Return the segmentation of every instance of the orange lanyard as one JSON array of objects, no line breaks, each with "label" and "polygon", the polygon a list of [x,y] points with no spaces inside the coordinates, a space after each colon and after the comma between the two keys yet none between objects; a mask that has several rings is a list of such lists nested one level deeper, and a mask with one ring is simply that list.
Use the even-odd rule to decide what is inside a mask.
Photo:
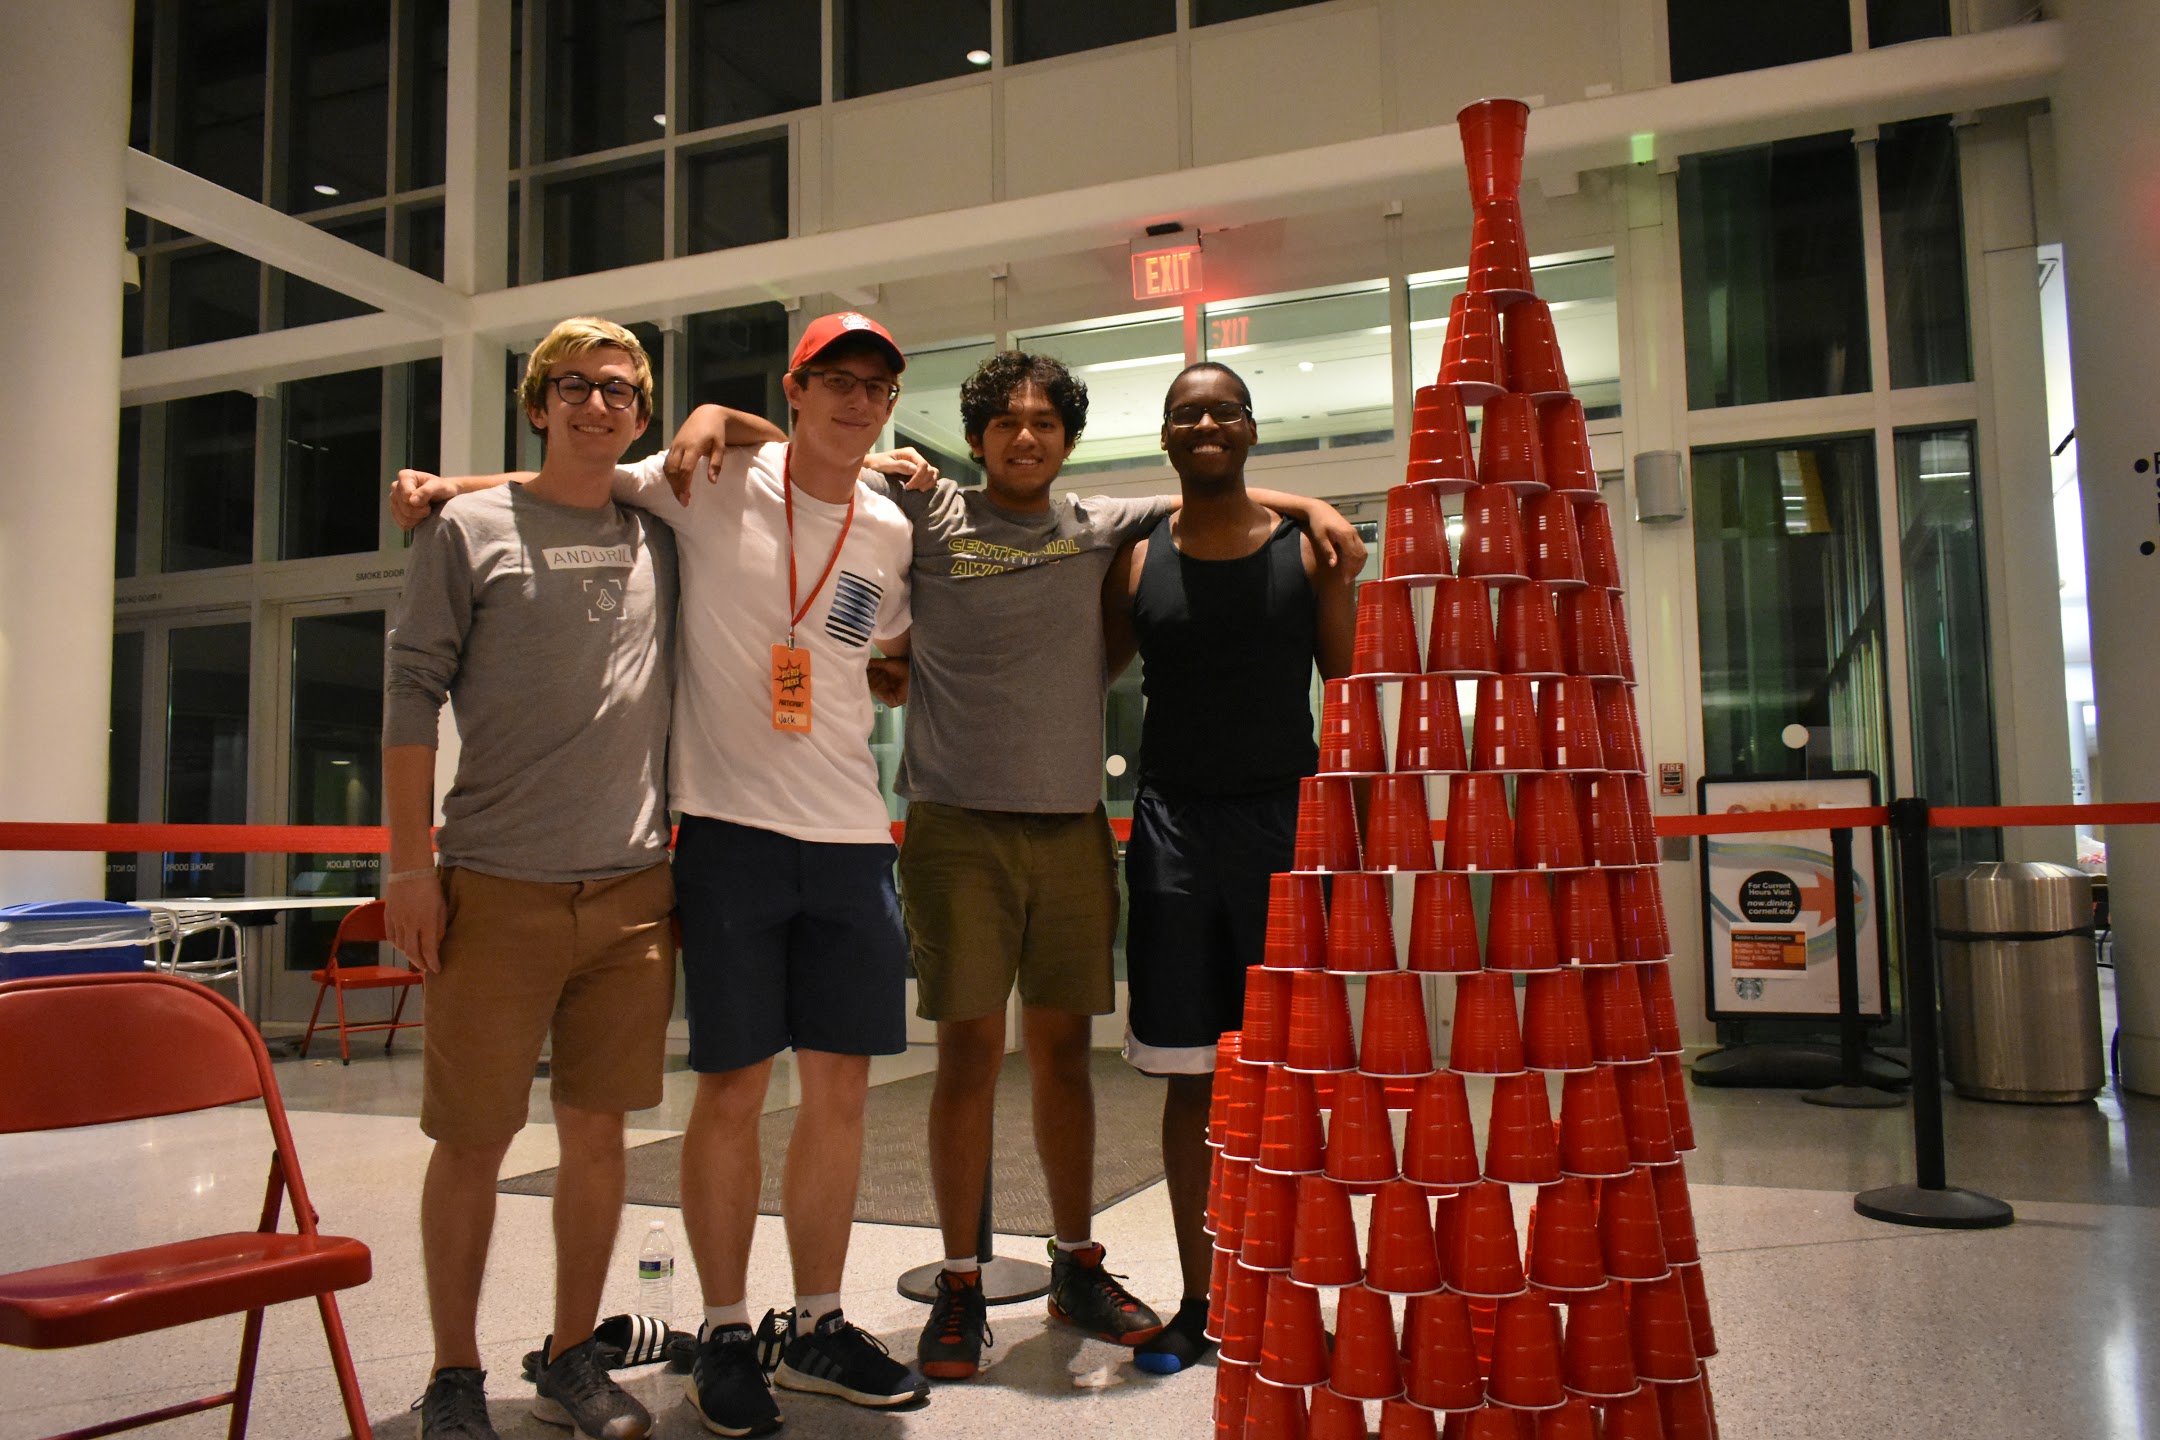
[{"label": "orange lanyard", "polygon": [[831,554],[809,594],[797,604],[797,572],[793,529],[792,484],[792,445],[787,447],[783,465],[783,490],[788,539],[789,560],[788,573],[790,591],[789,602],[790,615],[787,645],[790,650],[795,648],[795,627],[805,615],[832,574],[850,529],[855,508],[855,492],[851,490],[842,524]]}]

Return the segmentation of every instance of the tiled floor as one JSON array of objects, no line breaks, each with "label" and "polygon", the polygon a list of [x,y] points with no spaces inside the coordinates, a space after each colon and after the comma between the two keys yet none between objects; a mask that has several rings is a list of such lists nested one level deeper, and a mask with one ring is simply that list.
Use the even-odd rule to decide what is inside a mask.
[{"label": "tiled floor", "polygon": [[[2019,1223],[2003,1231],[1951,1233],[1879,1225],[1852,1212],[1853,1190],[1911,1178],[1910,1111],[1842,1112],[1803,1105],[1792,1093],[1692,1090],[1699,1150],[1688,1158],[1720,1353],[1711,1367],[1725,1440],[1884,1436],[1908,1440],[2129,1440],[2160,1433],[2160,1101],[2106,1092],[2091,1105],[2048,1109],[1947,1101],[1951,1180],[2015,1202]],[[381,1435],[406,1440],[429,1361],[416,1232],[417,1185],[428,1147],[414,1125],[416,1058],[368,1051],[353,1064],[285,1062],[279,1069],[325,1228],[361,1236],[375,1252],[375,1279],[343,1302],[363,1386]],[[253,1219],[266,1158],[256,1115],[223,1112],[153,1123],[123,1139],[109,1131],[0,1140],[0,1269],[182,1234],[213,1210]],[[1117,1351],[1049,1326],[1035,1304],[993,1313],[995,1363],[976,1383],[938,1389],[924,1410],[879,1415],[820,1399],[786,1396],[787,1433],[861,1437],[1006,1435],[1055,1427],[1071,1435],[1208,1436],[1212,1370],[1165,1380],[1137,1374]],[[37,1436],[223,1385],[237,1324],[218,1323],[81,1353],[0,1350],[0,1440]],[[517,1362],[543,1329],[550,1278],[547,1202],[503,1196],[480,1330],[503,1437],[567,1435],[528,1416]],[[312,1308],[291,1305],[268,1321],[253,1433],[278,1440],[344,1435]],[[929,1230],[859,1225],[850,1266],[849,1315],[907,1355],[924,1311],[894,1293],[895,1274],[938,1254]],[[1168,1303],[1177,1291],[1165,1200],[1159,1185],[1102,1214],[1098,1232],[1139,1294]],[[671,1210],[626,1210],[607,1309],[633,1308],[632,1250],[654,1216],[681,1227]],[[658,1437],[704,1434],[667,1376],[648,1371],[632,1384],[659,1414]],[[755,1305],[787,1299],[779,1225],[762,1221],[751,1276]],[[536,1122],[512,1148],[507,1174],[553,1163],[552,1129]],[[637,1118],[647,1139],[681,1124],[689,1077],[674,1075],[664,1107]],[[150,1434],[222,1435],[223,1419],[200,1415]],[[882,1064],[879,1079],[899,1078],[930,1063],[922,1051]],[[696,1315],[687,1262],[675,1298],[678,1319]],[[1002,1252],[1032,1256],[1030,1241],[1003,1240]],[[790,1104],[784,1067],[772,1103]]]}]

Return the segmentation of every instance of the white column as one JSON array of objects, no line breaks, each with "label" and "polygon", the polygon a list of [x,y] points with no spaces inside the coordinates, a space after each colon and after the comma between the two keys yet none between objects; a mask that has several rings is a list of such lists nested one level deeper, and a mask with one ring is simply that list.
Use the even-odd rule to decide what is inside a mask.
[{"label": "white column", "polygon": [[[7,402],[0,405],[0,453],[9,457],[9,472],[0,483],[0,820],[102,822],[106,814],[125,190],[122,159],[128,140],[133,6],[126,0],[83,0],[39,23],[14,27],[0,54],[0,173],[7,177],[8,199],[0,212],[0,331],[17,346]],[[0,903],[103,896],[102,855],[0,853]]]},{"label": "white column", "polygon": [[[2152,626],[2160,610],[2160,411],[2153,404],[2155,378],[2160,373],[2160,118],[2152,103],[2151,78],[2160,68],[2160,5],[2065,0],[2067,60],[2052,99],[2060,193],[2101,756],[2111,800],[2160,802],[2160,687],[2154,683]],[[2138,1093],[2160,1094],[2160,828],[2116,826],[2107,831],[2123,1080]]]}]

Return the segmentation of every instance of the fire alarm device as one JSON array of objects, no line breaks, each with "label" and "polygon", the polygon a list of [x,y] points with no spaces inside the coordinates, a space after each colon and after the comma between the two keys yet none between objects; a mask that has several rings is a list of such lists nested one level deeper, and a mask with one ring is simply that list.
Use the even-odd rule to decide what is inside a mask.
[{"label": "fire alarm device", "polygon": [[1684,765],[1679,762],[1660,762],[1659,767],[1659,793],[1663,796],[1681,796],[1685,794],[1684,775]]}]

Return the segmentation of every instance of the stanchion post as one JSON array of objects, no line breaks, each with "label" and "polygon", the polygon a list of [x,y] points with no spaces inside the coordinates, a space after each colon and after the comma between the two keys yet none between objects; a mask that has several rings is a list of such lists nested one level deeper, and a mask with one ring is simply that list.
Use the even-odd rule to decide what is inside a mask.
[{"label": "stanchion post", "polygon": [[[993,1204],[994,1144],[991,1156],[986,1161],[978,1223],[977,1257],[985,1303],[992,1305],[1009,1304],[1038,1298],[1048,1293],[1050,1286],[1050,1268],[1044,1264],[1011,1257],[993,1255]],[[936,1299],[936,1278],[943,1265],[937,1262],[909,1269],[899,1277],[897,1288],[904,1297],[926,1304]]]},{"label": "stanchion post", "polygon": [[1895,1108],[1903,1103],[1901,1097],[1870,1085],[1865,1075],[1865,1026],[1860,1014],[1857,948],[1858,925],[1854,903],[1853,831],[1849,826],[1831,829],[1832,881],[1835,888],[1834,927],[1836,945],[1841,1074],[1840,1083],[1802,1095],[1805,1102],[1835,1108]]}]

